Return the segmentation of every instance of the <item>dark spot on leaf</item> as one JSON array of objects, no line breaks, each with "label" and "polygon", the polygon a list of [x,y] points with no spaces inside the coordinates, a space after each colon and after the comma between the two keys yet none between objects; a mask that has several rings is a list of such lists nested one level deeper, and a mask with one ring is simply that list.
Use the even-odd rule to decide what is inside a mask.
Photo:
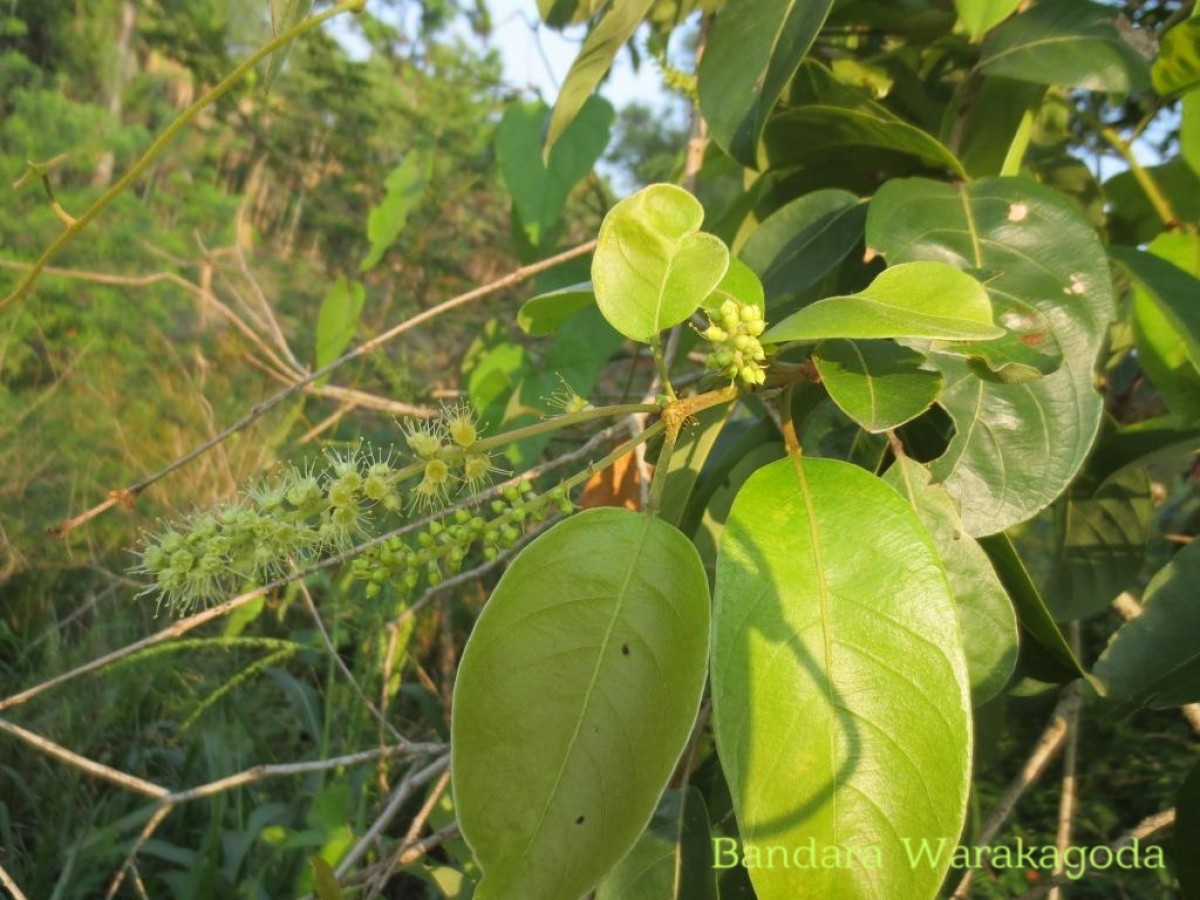
[{"label": "dark spot on leaf", "polygon": [[1041,332],[1031,332],[1021,336],[1020,340],[1023,344],[1030,345],[1036,345],[1044,342],[1046,335]]},{"label": "dark spot on leaf", "polygon": [[575,824],[578,825],[583,824],[585,820],[585,816],[581,815],[575,820]]},{"label": "dark spot on leaf", "polygon": [[628,644],[623,644],[621,648],[622,654],[627,656],[630,655],[630,650]]}]

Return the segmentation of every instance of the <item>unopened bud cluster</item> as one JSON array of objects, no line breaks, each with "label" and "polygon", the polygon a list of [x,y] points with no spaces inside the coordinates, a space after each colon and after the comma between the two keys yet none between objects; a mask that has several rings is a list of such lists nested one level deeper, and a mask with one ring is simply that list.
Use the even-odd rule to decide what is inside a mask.
[{"label": "unopened bud cluster", "polygon": [[764,363],[766,354],[759,340],[766,327],[761,308],[726,298],[715,315],[710,313],[710,326],[700,335],[713,346],[706,361],[706,368],[727,377],[732,381],[740,381],[749,386],[762,385],[765,381]]},{"label": "unopened bud cluster", "polygon": [[528,523],[542,521],[555,510],[568,513],[574,509],[565,489],[560,487],[541,495],[534,494],[531,482],[524,480],[516,484],[506,485],[500,495],[486,506],[474,510],[460,509],[442,519],[433,521],[414,535],[394,536],[355,559],[350,569],[356,577],[367,582],[366,593],[369,598],[378,595],[385,584],[391,584],[402,597],[410,595],[422,584],[432,587],[462,570],[464,563],[478,546],[483,560],[493,560],[504,550],[510,549],[520,540]]},{"label": "unopened bud cluster", "polygon": [[[473,412],[466,406],[447,408],[438,419],[411,423],[404,428],[405,442],[414,459],[409,462],[394,455],[356,449],[327,452],[324,467],[288,465],[277,477],[263,481],[234,501],[201,511],[146,538],[133,571],[152,579],[144,593],[154,594],[174,612],[184,614],[191,609],[276,578],[295,565],[306,565],[324,556],[345,551],[387,529],[382,520],[399,520],[406,509],[426,511],[441,509],[461,493],[474,494],[486,487],[496,470],[489,453],[478,448],[478,430]],[[401,484],[419,476],[419,482],[402,494]]]}]

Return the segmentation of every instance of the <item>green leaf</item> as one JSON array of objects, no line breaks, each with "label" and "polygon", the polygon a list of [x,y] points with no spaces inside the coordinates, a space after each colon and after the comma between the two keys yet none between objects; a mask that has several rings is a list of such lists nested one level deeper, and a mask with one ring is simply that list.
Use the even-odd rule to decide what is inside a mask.
[{"label": "green leaf", "polygon": [[969,361],[938,353],[931,359],[947,378],[940,403],[955,421],[955,432],[947,452],[932,463],[934,478],[945,484],[959,504],[966,531],[975,536],[997,532],[1033,516],[1064,491],[1082,465],[1098,433],[1104,402],[1094,388],[1092,368],[1105,338],[1114,305],[1107,258],[1093,229],[1061,194],[1021,178],[989,178],[957,186],[920,179],[895,180],[883,186],[872,201],[867,224],[868,243],[886,257],[890,265],[917,260],[939,260],[971,271],[993,273],[986,286],[1000,310],[1017,300],[1046,318],[1064,363],[1053,373],[1026,383],[1006,384],[992,378],[980,378]]},{"label": "green leaf", "polygon": [[610,68],[617,53],[632,36],[653,5],[653,0],[622,0],[608,6],[607,11],[587,36],[562,85],[549,122],[542,156],[544,161],[550,159],[554,146],[574,119]]},{"label": "green leaf", "polygon": [[931,167],[945,169],[959,178],[967,178],[966,169],[952,152],[926,131],[905,121],[874,101],[864,98],[852,106],[810,104],[790,109],[773,118],[764,137],[766,155],[774,168],[832,161],[873,149],[910,156]]},{"label": "green leaf", "polygon": [[1038,379],[1057,370],[1063,363],[1062,353],[1048,318],[1035,307],[994,290],[990,295],[996,321],[1006,329],[1003,337],[984,342],[935,342],[929,347],[932,351],[968,358],[973,372],[981,378],[1008,384],[1018,384]]},{"label": "green leaf", "polygon": [[367,235],[372,247],[360,265],[360,272],[368,271],[377,265],[405,227],[409,215],[420,201],[429,182],[432,172],[433,155],[411,152],[388,176],[385,182],[386,195],[382,203],[371,210],[368,216]]},{"label": "green leaf", "polygon": [[530,900],[582,896],[632,848],[650,819],[693,726],[704,684],[709,635],[709,597],[703,567],[693,546],[676,529],[652,517],[618,508],[590,509],[556,525],[517,556],[496,586],[465,647],[456,681],[451,736],[454,797],[460,827],[484,874],[474,898],[521,897]]},{"label": "green leaf", "polygon": [[995,26],[1010,16],[1021,5],[1021,0],[954,0],[959,19],[972,39],[978,39]]},{"label": "green leaf", "polygon": [[926,366],[926,357],[922,354],[888,341],[857,341],[833,340],[820,343],[812,355],[821,379],[833,401],[852,419],[871,433],[886,431],[914,418],[930,407],[940,394],[943,378],[939,372]]},{"label": "green leaf", "polygon": [[1114,8],[1085,0],[1057,0],[1038,4],[994,29],[983,42],[980,68],[985,74],[1000,75],[1018,80],[1105,92],[1129,93],[1150,87],[1149,64],[1120,34],[1115,25],[1117,12]]},{"label": "green leaf", "polygon": [[705,311],[715,314],[726,299],[732,299],[737,302],[754,306],[765,312],[766,307],[764,288],[757,274],[746,263],[735,257],[729,259],[729,267],[721,281],[710,295],[700,304]]},{"label": "green leaf", "polygon": [[595,892],[595,900],[717,900],[717,894],[709,820],[702,795],[693,786],[683,790],[671,790],[664,794],[648,828],[631,851],[601,883]]},{"label": "green leaf", "polygon": [[[314,0],[270,0],[270,11],[272,35],[277,36],[298,24],[309,14]],[[272,54],[263,81],[263,90],[268,91],[281,69],[295,42],[291,42]]]},{"label": "green leaf", "polygon": [[882,479],[909,501],[932,537],[945,569],[956,603],[957,616],[970,679],[973,703],[980,705],[998,694],[1008,682],[1015,668],[1018,654],[1018,627],[1014,609],[986,554],[976,541],[962,531],[960,518],[952,497],[941,486],[932,483],[928,469],[906,456],[900,456]]},{"label": "green leaf", "polygon": [[541,149],[549,108],[543,103],[513,104],[505,113],[496,132],[495,149],[501,173],[512,196],[520,222],[530,243],[537,247],[560,217],[571,189],[589,173],[606,148],[615,114],[611,105],[601,97],[593,96],[588,98],[549,153],[548,162],[542,159]]},{"label": "green leaf", "polygon": [[1194,176],[1200,176],[1200,91],[1191,91],[1182,98],[1179,137],[1181,157]]},{"label": "green leaf", "polygon": [[908,503],[879,479],[852,465],[829,460],[787,458],[757,470],[738,494],[722,535],[717,565],[712,676],[713,722],[721,763],[728,780],[743,844],[792,848],[840,846],[871,853],[871,862],[844,868],[758,867],[748,872],[760,897],[934,897],[950,862],[947,854],[931,867],[910,865],[903,839],[956,842],[962,826],[969,783],[971,732],[968,680],[950,588],[932,541]]},{"label": "green leaf", "polygon": [[729,266],[729,251],[719,238],[700,232],[704,209],[690,193],[671,185],[656,183],[621,201],[608,212],[601,226],[592,266],[592,280],[598,305],[608,321],[621,333],[640,342],[650,342],[662,331],[687,319],[720,283]]},{"label": "green leaf", "polygon": [[990,559],[996,573],[1012,601],[1022,630],[1044,650],[1061,673],[1056,675],[1061,681],[1068,681],[1087,674],[1069,646],[1009,537],[1004,534],[995,534],[981,539],[979,543]]},{"label": "green leaf", "polygon": [[1124,716],[1144,707],[1163,709],[1200,701],[1200,643],[1196,638],[1200,631],[1200,603],[1196,603],[1196,586],[1200,581],[1200,542],[1193,542],[1182,549],[1152,578],[1142,598],[1143,612],[1122,626],[1094,666],[1094,675],[1107,686],[1107,703],[1113,716]]},{"label": "green leaf", "polygon": [[342,900],[343,895],[333,870],[329,862],[320,856],[310,856],[308,861],[312,871],[314,890],[319,900]]},{"label": "green leaf", "polygon": [[971,96],[965,109],[958,103],[946,105],[941,137],[948,141],[951,134],[957,134],[957,156],[972,177],[994,176],[1000,174],[1014,140],[1018,134],[1027,113],[1041,106],[1046,92],[1044,85],[993,76],[980,77],[977,88],[974,81],[960,88],[960,97]]},{"label": "green leaf", "polygon": [[1069,495],[1056,503],[1057,544],[1052,571],[1044,594],[1057,621],[1070,621],[1097,613],[1105,609],[1118,594],[1135,584],[1143,564],[1153,508],[1150,496],[1150,483],[1143,469],[1137,468],[1121,472],[1097,485],[1094,480],[1080,478],[1073,487]]},{"label": "green leaf", "polygon": [[1200,18],[1193,17],[1178,23],[1167,31],[1161,39],[1158,56],[1150,70],[1155,91],[1164,97],[1178,94],[1200,86]]},{"label": "green leaf", "polygon": [[985,289],[976,279],[944,263],[930,261],[893,265],[878,275],[867,288],[855,295],[826,298],[803,308],[768,330],[763,336],[763,342],[816,341],[832,338],[862,339],[883,338],[908,338],[966,340],[988,340],[1003,336],[1004,330],[992,324],[992,308]]},{"label": "green leaf", "polygon": [[316,352],[315,367],[319,369],[336,359],[345,351],[356,331],[365,301],[365,289],[361,283],[343,277],[336,280],[324,298],[319,310],[316,337]]},{"label": "green leaf", "polygon": [[553,28],[560,29],[570,25],[582,23],[593,17],[604,6],[605,0],[538,0],[538,8],[539,14],[545,23]]},{"label": "green leaf", "polygon": [[767,119],[819,32],[833,4],[831,0],[729,0],[718,17],[709,37],[698,71],[698,85],[701,111],[709,124],[715,142],[737,161],[750,168],[757,168],[757,147]]},{"label": "green leaf", "polygon": [[828,189],[807,194],[792,201],[770,215],[750,236],[740,255],[761,277],[770,305],[774,306],[810,287],[838,265],[862,239],[867,205],[847,191]]},{"label": "green leaf", "polygon": [[579,311],[595,304],[595,294],[591,282],[588,281],[540,294],[525,302],[518,312],[517,320],[520,327],[530,336],[543,336],[551,334],[568,319]]},{"label": "green leaf", "polygon": [[1175,806],[1177,815],[1172,836],[1173,851],[1172,857],[1184,898],[1200,896],[1200,854],[1195,853],[1195,848],[1200,845],[1200,762],[1197,762],[1185,779],[1177,794]]},{"label": "green leaf", "polygon": [[1172,411],[1190,420],[1200,419],[1200,277],[1200,236],[1169,232],[1159,235],[1148,247],[1149,252],[1123,247],[1109,247],[1109,254],[1134,278],[1133,323],[1139,362]]}]

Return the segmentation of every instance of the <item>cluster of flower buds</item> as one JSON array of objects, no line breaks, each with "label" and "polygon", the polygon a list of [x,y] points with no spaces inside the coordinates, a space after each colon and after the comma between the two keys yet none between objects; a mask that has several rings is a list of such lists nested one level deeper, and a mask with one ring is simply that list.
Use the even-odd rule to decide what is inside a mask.
[{"label": "cluster of flower buds", "polygon": [[463,491],[471,495],[485,488],[497,470],[489,453],[479,448],[477,421],[469,406],[448,407],[438,419],[411,423],[403,430],[413,461],[397,458],[394,453],[363,452],[360,448],[329,452],[322,468],[287,466],[278,477],[264,481],[234,501],[199,512],[145,539],[134,572],[151,578],[145,593],[154,594],[178,614],[280,576],[292,565],[304,565],[329,554],[343,552],[384,530],[380,518],[398,518],[405,510],[400,484],[419,476],[421,481],[409,490],[409,509],[440,510]]},{"label": "cluster of flower buds", "polygon": [[500,495],[486,506],[470,510],[461,507],[452,514],[431,522],[414,535],[394,536],[356,558],[351,565],[351,572],[366,583],[366,595],[373,598],[389,583],[403,598],[409,596],[422,584],[432,587],[461,571],[468,556],[477,546],[484,560],[494,560],[501,551],[512,548],[520,539],[529,523],[541,522],[556,509],[567,514],[574,508],[565,489],[560,487],[541,495],[535,494],[531,481],[523,480],[516,484],[506,485]]},{"label": "cluster of flower buds", "polygon": [[710,314],[710,326],[700,335],[713,346],[706,361],[706,368],[727,377],[732,381],[738,380],[749,386],[762,385],[765,381],[764,363],[766,354],[759,340],[766,327],[761,310],[758,306],[725,299],[715,315]]}]

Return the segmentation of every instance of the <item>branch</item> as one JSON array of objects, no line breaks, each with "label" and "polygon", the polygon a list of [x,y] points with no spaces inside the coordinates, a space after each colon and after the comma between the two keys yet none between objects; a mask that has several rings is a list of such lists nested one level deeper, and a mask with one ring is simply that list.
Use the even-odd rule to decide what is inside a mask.
[{"label": "branch", "polygon": [[27,900],[26,896],[21,890],[1,864],[0,867],[0,885],[9,891],[12,896],[12,900]]},{"label": "branch", "polygon": [[50,534],[61,536],[101,514],[119,503],[133,504],[138,494],[153,484],[199,457],[254,422],[275,407],[341,366],[370,352],[403,333],[450,310],[506,289],[553,267],[590,252],[597,243],[593,240],[544,260],[520,268],[488,284],[451,298],[400,323],[254,405],[248,413],[209,440],[152,474],[124,488],[112,491],[105,501],[51,529]]},{"label": "branch", "polygon": [[[1031,755],[1020,772],[1009,785],[984,824],[976,840],[978,846],[987,846],[1004,825],[1022,796],[1042,775],[1062,745],[1067,735],[1069,719],[1073,708],[1081,702],[1080,693],[1068,690],[1064,692]],[[968,869],[952,895],[952,900],[965,900],[975,869]]]}]

